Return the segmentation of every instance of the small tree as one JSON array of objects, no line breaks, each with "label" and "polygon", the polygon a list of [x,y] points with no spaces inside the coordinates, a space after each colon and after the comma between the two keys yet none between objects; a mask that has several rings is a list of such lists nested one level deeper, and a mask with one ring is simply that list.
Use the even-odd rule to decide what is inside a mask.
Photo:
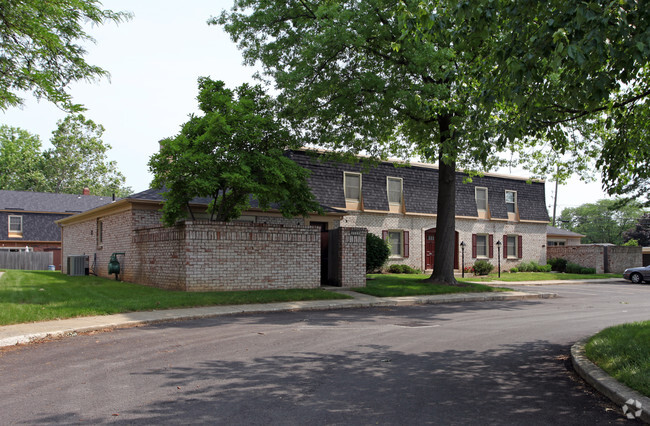
[{"label": "small tree", "polygon": [[240,216],[245,209],[250,208],[251,196],[262,210],[277,207],[286,218],[303,215],[322,210],[314,198],[307,183],[308,171],[283,155],[285,150],[297,147],[291,134],[275,114],[275,101],[264,93],[260,86],[243,85],[234,90],[226,89],[223,81],[214,81],[208,78],[200,78],[198,100],[203,116],[191,115],[177,136],[162,140],[160,152],[150,158],[149,167],[154,176],[152,187],[166,188],[163,212],[163,222],[170,227],[188,213],[192,215],[189,203],[194,197],[206,197],[210,199],[208,210],[211,220],[230,221]]},{"label": "small tree", "polygon": [[369,273],[379,270],[386,262],[390,254],[390,250],[388,244],[383,239],[372,233],[366,233],[366,272]]},{"label": "small tree", "polygon": [[634,227],[635,228],[630,229],[623,233],[623,237],[626,242],[626,246],[628,241],[636,240],[638,245],[646,247],[650,245],[650,213],[645,213],[637,222]]}]

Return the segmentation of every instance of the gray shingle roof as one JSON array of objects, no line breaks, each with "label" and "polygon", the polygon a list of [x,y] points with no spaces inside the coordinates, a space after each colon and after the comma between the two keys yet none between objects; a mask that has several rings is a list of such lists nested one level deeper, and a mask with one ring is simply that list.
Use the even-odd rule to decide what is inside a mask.
[{"label": "gray shingle roof", "polygon": [[585,237],[585,235],[584,235],[567,230],[547,225],[546,231],[548,236],[549,235],[567,237]]},{"label": "gray shingle roof", "polygon": [[[318,154],[307,151],[292,151],[287,155],[299,164],[312,172],[308,182],[315,197],[322,204],[337,207],[345,207],[343,183],[343,175],[345,171],[362,173],[362,188],[364,208],[368,210],[388,211],[387,189],[387,177],[399,177],[403,179],[403,190],[406,212],[430,214],[437,214],[438,174],[437,168],[415,165],[405,166],[387,162],[380,163],[375,167],[366,167],[361,163],[351,164],[328,161],[320,161]],[[488,187],[488,200],[491,217],[498,219],[507,219],[505,200],[505,190],[517,191],[517,203],[520,220],[548,221],[548,213],[545,204],[545,186],[543,182],[527,182],[521,179],[487,175],[482,177],[473,177],[471,183],[463,183],[466,173],[456,172],[456,216],[478,216],[475,198],[475,186]]]},{"label": "gray shingle roof", "polygon": [[46,193],[36,192],[0,190],[0,210],[18,210],[42,212],[63,213],[77,213],[92,209],[112,202],[112,197],[104,197],[89,195],[63,194]]}]

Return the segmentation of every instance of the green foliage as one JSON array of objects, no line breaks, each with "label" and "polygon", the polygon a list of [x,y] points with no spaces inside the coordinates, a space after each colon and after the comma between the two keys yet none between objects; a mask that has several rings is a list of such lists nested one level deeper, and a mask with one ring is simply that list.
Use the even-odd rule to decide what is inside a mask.
[{"label": "green foliage", "polygon": [[583,243],[609,243],[620,245],[624,242],[623,233],[633,227],[644,213],[643,206],[637,202],[632,202],[624,204],[619,200],[602,199],[594,203],[589,203],[573,208],[565,208],[560,215],[559,226],[568,230],[585,235]]},{"label": "green foliage", "polygon": [[366,235],[366,270],[368,273],[378,271],[385,263],[390,255],[390,250],[387,243],[383,239],[376,235],[369,232]]},{"label": "green foliage", "polygon": [[152,187],[166,188],[162,219],[169,227],[185,216],[190,202],[194,197],[207,197],[211,200],[208,210],[212,219],[219,221],[229,221],[239,217],[244,210],[250,207],[251,195],[260,208],[267,211],[273,203],[286,218],[322,211],[312,194],[307,183],[308,171],[283,155],[285,149],[297,147],[294,138],[275,114],[276,106],[274,100],[265,94],[260,86],[243,85],[234,90],[227,89],[222,81],[214,81],[208,78],[200,78],[198,100],[203,116],[192,115],[177,136],[162,140],[160,151],[149,160],[149,167],[154,176]]},{"label": "green foliage", "polygon": [[2,125],[0,129],[0,189],[22,191],[42,191],[45,186],[45,181],[43,159],[41,152],[41,142],[38,136],[31,134],[23,129]]},{"label": "green foliage", "polygon": [[107,160],[107,153],[111,146],[102,142],[103,127],[79,115],[69,115],[59,121],[50,141],[52,148],[42,152],[39,138],[22,129],[5,126],[0,126],[0,189],[81,194],[85,186],[89,188],[92,194],[109,196],[114,193],[118,196],[127,196],[132,190],[124,185],[126,179],[117,168],[116,162]]},{"label": "green foliage", "polygon": [[584,267],[582,266],[571,262],[567,262],[565,273],[580,274],[586,275],[591,274],[595,274],[597,269],[593,268]]},{"label": "green foliage", "polygon": [[541,265],[534,261],[528,262],[523,262],[518,265],[518,271],[523,272],[550,272],[552,268],[550,264],[545,265]]},{"label": "green foliage", "polygon": [[[515,160],[541,174],[551,171],[566,179],[574,170],[588,175],[595,157],[611,189],[618,184],[608,170],[629,170],[632,158],[645,167],[649,155],[629,155],[636,143],[649,152],[646,135],[648,111],[650,40],[650,9],[636,2],[605,3],[593,0],[576,3],[559,0],[536,2],[478,0],[471,2],[406,0],[398,2],[387,0],[317,2],[236,0],[232,10],[211,21],[222,25],[242,50],[247,64],[261,63],[264,76],[275,81],[285,116],[308,142],[354,153],[365,151],[378,157],[394,154],[406,157],[418,155],[425,160],[439,161],[438,228],[433,279],[453,283],[454,206],[456,164],[487,170],[501,162],[498,153],[510,150]],[[631,132],[636,136],[619,151],[601,153],[601,144],[615,148]]]},{"label": "green foliage", "polygon": [[635,239],[631,239],[627,241],[622,245],[625,246],[629,246],[638,247],[639,245],[639,241]]},{"label": "green foliage", "polygon": [[518,268],[517,267],[514,267],[510,268],[509,272],[511,273],[515,273],[519,272]]},{"label": "green foliage", "polygon": [[569,262],[565,259],[561,258],[552,258],[547,260],[547,264],[551,265],[551,270],[556,271],[562,273],[566,271],[567,263]]},{"label": "green foliage", "polygon": [[487,275],[494,269],[494,265],[490,264],[490,263],[484,260],[477,260],[474,264],[473,268],[476,275]]},{"label": "green foliage", "polygon": [[408,265],[404,264],[394,264],[389,266],[388,270],[390,273],[399,274],[421,274],[421,271],[413,268]]},{"label": "green foliage", "polygon": [[119,22],[129,19],[131,15],[126,13],[103,10],[101,2],[97,0],[61,0],[53,1],[31,0],[4,0],[0,6],[0,39],[2,43],[0,62],[0,110],[5,110],[9,107],[22,105],[23,100],[20,96],[26,91],[30,91],[38,98],[44,98],[67,110],[76,111],[82,109],[80,105],[73,104],[68,89],[69,83],[80,80],[90,81],[109,75],[102,68],[88,64],[85,59],[86,52],[83,45],[95,40],[85,31],[91,25],[100,25],[106,22]]},{"label": "green foliage", "polygon": [[644,213],[638,220],[631,229],[626,230],[623,234],[623,239],[626,241],[635,240],[639,243],[637,244],[644,247],[650,246],[650,213]]}]

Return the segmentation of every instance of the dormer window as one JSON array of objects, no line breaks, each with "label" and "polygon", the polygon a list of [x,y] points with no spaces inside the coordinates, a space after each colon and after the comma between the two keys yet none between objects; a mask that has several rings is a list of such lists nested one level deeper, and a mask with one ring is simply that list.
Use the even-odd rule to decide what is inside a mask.
[{"label": "dormer window", "polygon": [[475,196],[477,208],[478,212],[486,212],[488,209],[488,189],[483,187],[475,187]]},{"label": "dormer window", "polygon": [[359,202],[361,201],[361,174],[357,173],[352,173],[344,172],[344,189],[346,201]]},{"label": "dormer window", "polygon": [[517,195],[516,191],[510,191],[506,190],[505,193],[505,198],[506,208],[508,213],[516,213],[516,195]]},{"label": "dormer window", "polygon": [[398,212],[401,209],[403,197],[403,183],[402,178],[387,177],[387,193],[390,210]]}]

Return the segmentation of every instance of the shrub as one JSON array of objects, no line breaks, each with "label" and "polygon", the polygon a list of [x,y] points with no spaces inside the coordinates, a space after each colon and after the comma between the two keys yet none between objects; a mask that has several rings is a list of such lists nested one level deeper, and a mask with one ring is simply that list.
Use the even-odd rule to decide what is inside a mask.
[{"label": "shrub", "polygon": [[519,272],[551,272],[551,265],[541,265],[534,261],[529,262],[523,262],[519,264],[517,268]]},{"label": "shrub", "polygon": [[580,274],[594,274],[596,273],[596,269],[595,268],[591,268],[586,267],[582,268]]},{"label": "shrub", "polygon": [[568,261],[566,259],[560,258],[552,258],[547,261],[548,264],[551,265],[551,269],[554,271],[561,272],[565,272]]},{"label": "shrub", "polygon": [[639,246],[639,241],[635,239],[631,239],[629,240],[622,245],[624,246]]},{"label": "shrub", "polygon": [[464,272],[467,273],[472,273],[473,275],[474,271],[474,267],[472,266],[467,266],[464,268]]},{"label": "shrub", "polygon": [[516,273],[518,272],[518,268],[516,267],[510,268],[510,273]]},{"label": "shrub", "polygon": [[545,265],[539,265],[539,272],[551,272],[552,268],[551,265],[547,264]]},{"label": "shrub", "polygon": [[390,254],[390,250],[386,242],[381,238],[371,233],[367,233],[366,240],[366,272],[373,272],[379,270],[387,260]]},{"label": "shrub", "polygon": [[394,264],[389,266],[388,270],[390,273],[403,274],[418,274],[422,272],[418,269],[413,268],[408,265],[402,264]]},{"label": "shrub", "polygon": [[494,266],[488,262],[484,260],[477,260],[474,264],[473,268],[476,275],[488,275],[494,268]]},{"label": "shrub", "polygon": [[579,265],[572,262],[567,262],[565,272],[568,273],[580,274],[583,267]]}]

